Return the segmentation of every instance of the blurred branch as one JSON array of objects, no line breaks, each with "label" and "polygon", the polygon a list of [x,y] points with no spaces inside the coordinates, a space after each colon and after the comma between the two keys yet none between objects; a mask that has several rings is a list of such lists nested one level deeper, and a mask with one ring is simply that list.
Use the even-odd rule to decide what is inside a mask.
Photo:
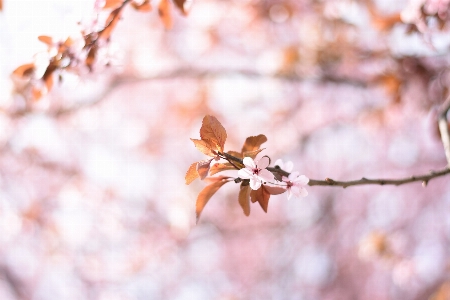
[{"label": "blurred branch", "polygon": [[443,104],[440,110],[438,123],[442,142],[443,144],[448,166],[450,167],[450,137],[448,125],[447,116],[448,111],[450,108],[450,95]]}]

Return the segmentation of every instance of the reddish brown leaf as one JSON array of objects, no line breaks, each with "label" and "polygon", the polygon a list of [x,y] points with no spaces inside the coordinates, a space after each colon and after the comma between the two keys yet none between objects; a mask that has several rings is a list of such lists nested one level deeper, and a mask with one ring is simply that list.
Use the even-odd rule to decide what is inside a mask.
[{"label": "reddish brown leaf", "polygon": [[220,188],[226,183],[229,182],[223,179],[219,181],[217,181],[205,187],[199,194],[197,198],[196,205],[196,219],[197,223],[204,208],[207,203],[210,199],[217,191]]},{"label": "reddish brown leaf", "polygon": [[248,182],[243,182],[240,187],[239,196],[238,201],[242,208],[245,215],[248,216],[250,215],[250,192],[252,191],[249,185],[248,186]]},{"label": "reddish brown leaf", "polygon": [[227,153],[235,157],[243,159],[241,158],[243,158],[242,153],[241,153],[234,151],[228,151]]},{"label": "reddish brown leaf", "polygon": [[0,11],[4,10],[3,9],[3,5],[2,0],[0,0]]},{"label": "reddish brown leaf", "polygon": [[263,149],[258,149],[256,150],[243,152],[242,157],[250,157],[254,159],[257,155],[258,154],[266,148],[261,148]]},{"label": "reddish brown leaf", "polygon": [[120,19],[121,8],[118,8],[114,10],[113,10],[108,17],[105,23],[105,27],[101,32],[100,30],[99,36],[100,38],[107,39],[109,38],[112,32],[112,31],[115,27]]},{"label": "reddish brown leaf", "polygon": [[159,15],[166,29],[168,29],[172,28],[173,24],[172,13],[171,8],[171,4],[169,0],[162,0],[159,2],[158,11]]},{"label": "reddish brown leaf", "polygon": [[265,185],[264,188],[270,193],[268,194],[274,195],[278,195],[283,193],[286,192],[286,189],[281,187],[277,187],[269,186]]},{"label": "reddish brown leaf", "polygon": [[198,162],[197,166],[197,170],[198,174],[199,175],[201,180],[205,179],[207,176],[210,168],[210,164],[213,159],[209,159],[207,160],[203,160],[199,162]]},{"label": "reddish brown leaf", "polygon": [[132,2],[131,4],[133,8],[139,11],[144,12],[148,12],[152,10],[152,8],[149,0],[146,0],[141,3],[142,4],[137,4],[136,2]]},{"label": "reddish brown leaf", "polygon": [[270,195],[270,194],[266,189],[264,185],[263,185],[257,190],[252,190],[250,194],[251,200],[253,203],[257,201],[258,201],[263,210],[267,213],[268,206]]},{"label": "reddish brown leaf", "polygon": [[195,179],[199,177],[197,170],[197,162],[196,162],[192,164],[191,164],[185,176],[185,181],[187,186],[188,185],[194,181]]},{"label": "reddish brown leaf", "polygon": [[267,142],[267,138],[265,135],[261,134],[257,136],[251,136],[247,138],[242,148],[242,153],[256,151],[254,150],[258,150],[263,143]]},{"label": "reddish brown leaf", "polygon": [[207,142],[203,140],[191,139],[194,143],[197,149],[207,156],[211,156],[215,157],[216,155],[211,148],[215,147],[211,145]]},{"label": "reddish brown leaf", "polygon": [[228,170],[235,170],[235,167],[229,163],[217,163],[210,167],[210,171],[209,173],[210,175],[214,175],[220,172]]},{"label": "reddish brown leaf", "polygon": [[184,15],[188,15],[187,14],[190,8],[192,1],[193,0],[173,0],[176,6],[181,10]]},{"label": "reddish brown leaf", "polygon": [[107,9],[113,9],[118,7],[125,1],[123,0],[106,0],[105,3],[104,7],[102,8]]},{"label": "reddish brown leaf", "polygon": [[47,92],[50,92],[51,88],[52,89],[54,81],[53,80],[53,74],[51,73],[47,74],[44,74],[43,79],[47,89]]},{"label": "reddish brown leaf", "polygon": [[52,46],[53,42],[52,38],[53,37],[45,36],[41,35],[43,36],[38,36],[38,40],[48,45],[48,46]]},{"label": "reddish brown leaf", "polygon": [[27,77],[32,75],[34,71],[35,65],[32,63],[28,63],[30,64],[25,64],[20,66],[14,70],[12,74],[19,77]]},{"label": "reddish brown leaf", "polygon": [[216,146],[215,150],[223,152],[224,145],[227,137],[227,134],[225,129],[219,121],[214,117],[208,115],[204,117],[200,131],[201,139],[212,145]]},{"label": "reddish brown leaf", "polygon": [[85,62],[90,71],[92,71],[96,56],[98,47],[95,44],[89,51]]}]

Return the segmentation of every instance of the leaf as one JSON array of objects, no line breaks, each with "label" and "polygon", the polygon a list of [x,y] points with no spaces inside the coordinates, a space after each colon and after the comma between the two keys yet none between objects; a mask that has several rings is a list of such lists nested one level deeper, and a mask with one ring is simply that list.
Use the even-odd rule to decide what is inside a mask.
[{"label": "leaf", "polygon": [[258,201],[263,210],[267,213],[269,198],[270,198],[270,194],[267,190],[263,184],[258,190],[252,190],[250,194],[251,200],[253,203],[257,201]]},{"label": "leaf", "polygon": [[3,5],[2,0],[0,0],[0,11],[4,10],[3,9]]},{"label": "leaf", "polygon": [[43,79],[47,89],[47,92],[51,92],[49,91],[52,89],[54,81],[53,79],[53,75],[51,71],[49,74],[44,74]]},{"label": "leaf", "polygon": [[242,153],[234,151],[228,151],[227,153],[233,156],[241,159],[243,158]]},{"label": "leaf", "polygon": [[48,36],[46,36],[40,35],[42,36],[38,36],[38,40],[48,45],[48,46],[52,46],[53,44],[53,42],[52,37]]},{"label": "leaf", "polygon": [[287,191],[285,188],[280,187],[276,187],[265,185],[264,188],[270,193],[268,194],[274,195],[278,195],[283,193]]},{"label": "leaf", "polygon": [[110,36],[112,32],[112,31],[115,27],[120,19],[121,8],[116,8],[118,9],[113,10],[108,17],[105,23],[105,25],[104,29],[99,32],[99,37],[104,39],[108,39]]},{"label": "leaf", "polygon": [[203,140],[191,139],[194,143],[197,149],[206,155],[215,157],[217,154],[213,152],[214,151],[210,148],[215,147],[210,145],[210,144]]},{"label": "leaf", "polygon": [[187,14],[192,4],[192,0],[173,0],[176,6],[181,10],[184,15],[188,15]]},{"label": "leaf", "polygon": [[89,51],[87,56],[85,62],[90,71],[92,71],[94,63],[95,63],[95,59],[97,54],[98,46],[95,44]]},{"label": "leaf", "polygon": [[250,152],[257,150],[258,150],[263,143],[267,142],[267,138],[265,135],[261,134],[257,136],[251,136],[247,138],[242,148],[242,149],[241,153]]},{"label": "leaf", "polygon": [[105,2],[105,6],[104,4],[103,9],[113,9],[118,7],[122,5],[124,1],[125,0],[106,0]]},{"label": "leaf", "polygon": [[32,75],[34,71],[35,67],[36,66],[32,63],[28,63],[30,64],[25,64],[20,66],[14,70],[12,74],[19,77],[27,77]]},{"label": "leaf", "polygon": [[266,148],[261,148],[263,149],[259,149],[251,151],[247,151],[242,154],[243,157],[250,157],[254,159],[257,155],[258,154]]},{"label": "leaf", "polygon": [[197,163],[197,172],[200,177],[201,180],[205,179],[207,176],[210,168],[210,164],[213,159],[206,159],[208,160],[203,160]]},{"label": "leaf", "polygon": [[192,164],[191,164],[187,172],[186,171],[185,179],[186,185],[188,185],[194,181],[195,179],[199,177],[199,175],[197,171],[197,162],[196,162]]},{"label": "leaf", "polygon": [[152,10],[152,8],[149,0],[145,0],[140,4],[138,4],[134,2],[131,3],[132,7],[137,10],[143,12],[148,12]]},{"label": "leaf", "polygon": [[205,187],[199,194],[197,198],[196,205],[196,222],[198,223],[201,214],[204,208],[210,199],[217,191],[219,189],[226,183],[230,181],[228,181],[223,179],[219,181],[217,181]]},{"label": "leaf", "polygon": [[217,163],[210,167],[209,175],[214,175],[220,172],[228,170],[235,170],[235,167],[229,163]]},{"label": "leaf", "polygon": [[32,99],[35,101],[39,100],[43,95],[44,94],[42,90],[36,87],[33,87],[31,94],[32,92]]},{"label": "leaf", "polygon": [[166,29],[171,29],[173,25],[173,22],[171,8],[171,4],[169,0],[162,0],[159,2],[158,11],[159,15]]},{"label": "leaf", "polygon": [[249,183],[244,181],[241,185],[240,188],[238,201],[242,208],[245,215],[248,216],[250,215],[250,192],[252,191],[249,185]]},{"label": "leaf", "polygon": [[213,116],[208,116],[208,115],[204,117],[200,131],[201,139],[211,144],[216,146],[216,150],[223,152],[224,146],[227,136],[226,130],[218,120]]}]

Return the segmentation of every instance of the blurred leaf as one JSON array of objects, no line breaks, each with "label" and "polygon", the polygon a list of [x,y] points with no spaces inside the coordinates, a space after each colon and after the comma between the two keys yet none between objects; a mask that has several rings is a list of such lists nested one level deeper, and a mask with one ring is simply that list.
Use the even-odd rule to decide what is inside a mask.
[{"label": "blurred leaf", "polygon": [[54,81],[52,72],[44,74],[43,79],[48,93],[52,89]]},{"label": "blurred leaf", "polygon": [[3,9],[3,4],[2,0],[0,0],[0,11],[4,10]]},{"label": "blurred leaf", "polygon": [[197,163],[197,172],[200,177],[201,180],[205,179],[208,174],[210,168],[210,164],[213,159],[206,159],[208,160],[203,160]]},{"label": "blurred leaf", "polygon": [[427,299],[432,300],[446,300],[450,299],[450,281],[446,281],[439,286],[436,292],[435,292]]},{"label": "blurred leaf", "polygon": [[238,201],[242,208],[245,215],[248,216],[250,215],[250,195],[251,189],[248,182],[247,181],[243,181],[245,182],[242,182],[240,188]]},{"label": "blurred leaf", "polygon": [[42,36],[38,36],[38,40],[48,45],[48,46],[52,46],[53,42],[52,37],[48,36],[46,36],[40,35]]},{"label": "blurred leaf", "polygon": [[394,103],[400,103],[401,101],[401,88],[403,83],[402,81],[397,74],[389,73],[391,74],[385,74],[378,77],[375,81],[379,84],[383,86],[388,94],[392,97]]},{"label": "blurred leaf", "polygon": [[171,4],[169,0],[162,0],[159,2],[158,11],[159,15],[166,29],[171,29],[173,25],[173,22],[171,8]]},{"label": "blurred leaf", "polygon": [[187,15],[190,7],[191,5],[192,0],[173,0],[175,4],[181,11],[184,15]]},{"label": "blurred leaf", "polygon": [[141,3],[142,4],[137,4],[136,2],[132,2],[131,4],[133,8],[139,11],[144,12],[148,12],[152,10],[152,8],[149,0],[146,0]]},{"label": "blurred leaf", "polygon": [[210,170],[209,175],[214,175],[220,172],[228,170],[235,170],[235,168],[232,164],[228,163],[217,163],[210,167]]},{"label": "blurred leaf", "polygon": [[36,66],[32,63],[28,63],[30,64],[25,64],[20,66],[14,70],[12,74],[19,77],[26,77],[31,76],[34,71],[35,67]]},{"label": "blurred leaf", "polygon": [[223,178],[216,178],[219,179],[219,180],[205,187],[199,194],[197,198],[196,205],[196,222],[198,223],[201,214],[203,210],[207,203],[210,199],[217,191],[219,189],[226,183],[229,182]]},{"label": "blurred leaf", "polygon": [[201,139],[205,141],[211,145],[215,145],[216,146],[214,150],[218,151],[223,152],[224,146],[227,136],[226,130],[222,125],[215,117],[208,115],[204,117],[200,131]]},{"label": "blurred leaf", "polygon": [[37,87],[33,87],[32,92],[32,99],[35,101],[39,100],[43,95],[43,91],[39,88]]},{"label": "blurred leaf", "polygon": [[112,31],[115,27],[120,19],[121,8],[118,8],[114,10],[113,10],[108,17],[105,23],[105,27],[101,32],[100,30],[99,36],[100,38],[109,39],[110,35],[111,35]]},{"label": "blurred leaf", "polygon": [[243,158],[242,153],[235,151],[228,151],[227,153],[235,157],[243,159],[241,158]]},{"label": "blurred leaf", "polygon": [[199,177],[199,175],[197,171],[197,162],[191,164],[185,176],[185,181],[187,186],[188,185],[194,181],[195,179]]},{"label": "blurred leaf", "polygon": [[92,71],[94,63],[95,63],[96,53],[97,55],[98,46],[95,44],[89,51],[87,56],[85,62],[90,71]]},{"label": "blurred leaf", "polygon": [[106,0],[105,3],[106,4],[102,7],[105,9],[113,9],[118,7],[122,5],[124,1],[125,0]]}]

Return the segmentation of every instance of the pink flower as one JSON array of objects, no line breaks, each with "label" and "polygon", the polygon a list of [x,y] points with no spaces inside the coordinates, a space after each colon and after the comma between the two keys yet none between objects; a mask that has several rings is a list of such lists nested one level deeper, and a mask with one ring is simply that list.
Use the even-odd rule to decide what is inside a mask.
[{"label": "pink flower", "polygon": [[279,168],[289,173],[293,170],[293,165],[292,161],[289,161],[285,163],[280,159],[277,159],[274,165],[277,166],[281,167]]},{"label": "pink flower", "polygon": [[240,169],[238,172],[239,177],[243,179],[250,179],[250,185],[251,189],[256,190],[260,188],[262,183],[269,182],[274,180],[274,175],[269,171],[266,168],[269,164],[270,161],[268,157],[265,156],[255,162],[251,157],[244,157],[243,162],[246,168]]},{"label": "pink flower", "polygon": [[300,175],[299,177],[299,172],[293,172],[287,177],[283,176],[282,179],[287,185],[286,188],[288,192],[288,201],[292,196],[293,195],[297,197],[306,197],[308,194],[304,186],[308,185],[309,179],[304,175]]}]

